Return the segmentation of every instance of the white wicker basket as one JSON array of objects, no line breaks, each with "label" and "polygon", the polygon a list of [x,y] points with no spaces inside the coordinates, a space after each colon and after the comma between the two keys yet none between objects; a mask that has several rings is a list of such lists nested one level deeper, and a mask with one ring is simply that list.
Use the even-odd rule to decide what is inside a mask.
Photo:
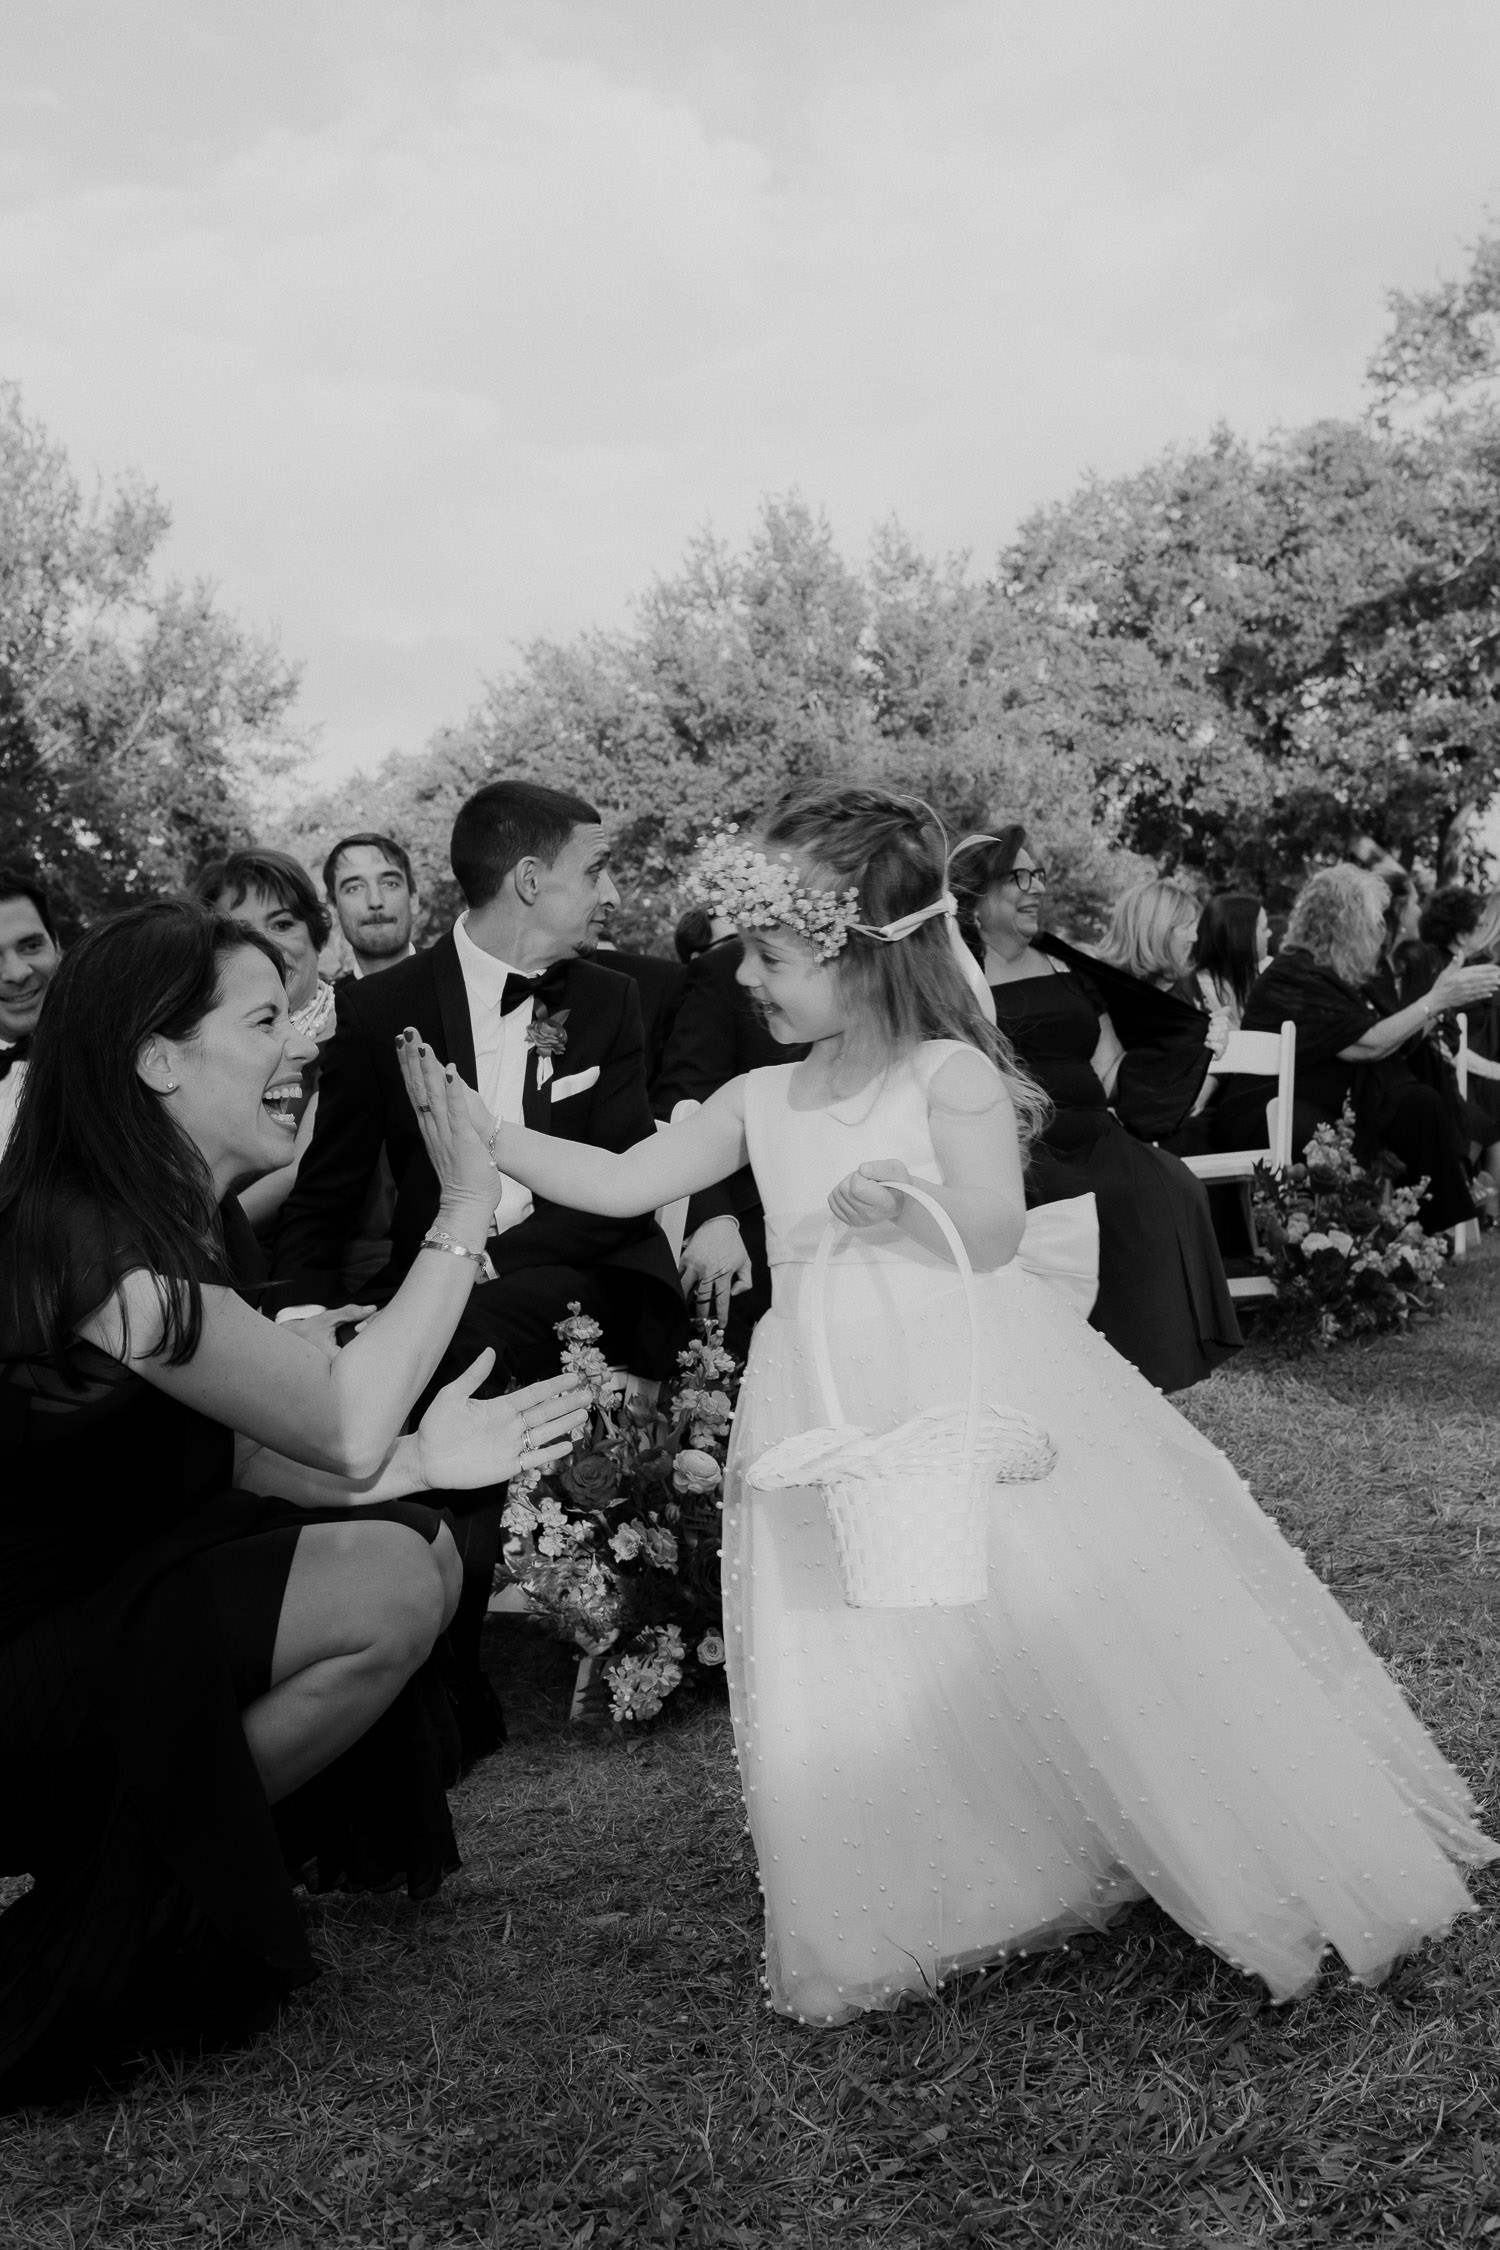
[{"label": "white wicker basket", "polygon": [[996,1484],[1043,1478],[1055,1463],[1055,1447],[1044,1428],[1020,1412],[981,1404],[981,1347],[974,1277],[961,1238],[941,1203],[914,1182],[891,1182],[931,1213],[949,1245],[964,1292],[971,1338],[967,1402],[928,1407],[892,1431],[879,1433],[843,1423],[829,1349],[826,1310],[828,1265],[836,1238],[844,1231],[831,1221],[819,1243],[809,1276],[808,1314],[816,1373],[829,1425],[783,1441],[760,1456],[748,1471],[750,1484],[768,1490],[817,1484],[823,1492],[846,1600],[849,1606],[899,1609],[970,1604],[987,1596],[988,1497]]}]

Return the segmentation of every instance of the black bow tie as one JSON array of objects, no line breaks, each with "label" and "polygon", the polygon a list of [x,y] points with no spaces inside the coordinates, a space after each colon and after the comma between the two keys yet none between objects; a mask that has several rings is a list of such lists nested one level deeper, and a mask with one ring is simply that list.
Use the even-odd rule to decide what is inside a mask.
[{"label": "black bow tie", "polygon": [[0,1083],[5,1080],[12,1068],[28,1060],[31,1049],[31,1034],[24,1034],[7,1048],[0,1048]]},{"label": "black bow tie", "polygon": [[507,972],[499,1004],[500,1014],[504,1017],[530,999],[549,1005],[561,996],[567,963],[561,961],[535,977],[527,977],[514,972]]}]

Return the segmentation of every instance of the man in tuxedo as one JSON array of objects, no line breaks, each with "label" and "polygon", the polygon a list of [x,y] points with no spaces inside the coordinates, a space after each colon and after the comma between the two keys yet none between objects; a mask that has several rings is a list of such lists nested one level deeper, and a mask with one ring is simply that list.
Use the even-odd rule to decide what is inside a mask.
[{"label": "man in tuxedo", "polygon": [[[281,1316],[341,1304],[340,1250],[353,1235],[383,1146],[396,1188],[390,1263],[362,1293],[376,1302],[399,1285],[437,1215],[438,1191],[398,1069],[396,1038],[409,1025],[479,1093],[494,1116],[618,1152],[655,1132],[644,1074],[640,1007],[630,979],[581,957],[599,941],[618,902],[601,815],[583,799],[530,781],[491,782],[459,810],[449,858],[468,911],[429,951],[337,989],[337,1028],[323,1055],[316,1126],[278,1232],[268,1307]],[[673,1254],[654,1219],[604,1219],[548,1202],[502,1178],[487,1253],[493,1277],[479,1281],[433,1388],[492,1345],[499,1361],[487,1389],[553,1372],[560,1356],[554,1327],[574,1301],[602,1324],[606,1354],[647,1376],[665,1376],[688,1333]],[[447,1498],[464,1515],[466,1589],[451,1635],[464,1677],[460,1714],[472,1752],[487,1732],[477,1650],[498,1534],[498,1492]]]},{"label": "man in tuxedo", "polygon": [[16,868],[0,867],[0,1154],[9,1138],[26,1072],[31,1040],[48,987],[62,957],[46,892],[33,878]]},{"label": "man in tuxedo", "polygon": [[[744,947],[738,937],[728,937],[698,953],[688,964],[684,988],[660,1072],[652,1088],[657,1116],[668,1120],[680,1100],[706,1101],[719,1087],[749,1069],[801,1060],[808,1052],[806,1045],[785,1045],[771,1036],[737,977]],[[770,1301],[764,1214],[749,1167],[691,1198],[682,1261],[683,1281],[698,1313],[725,1322],[727,1347],[743,1360],[753,1326]]]}]

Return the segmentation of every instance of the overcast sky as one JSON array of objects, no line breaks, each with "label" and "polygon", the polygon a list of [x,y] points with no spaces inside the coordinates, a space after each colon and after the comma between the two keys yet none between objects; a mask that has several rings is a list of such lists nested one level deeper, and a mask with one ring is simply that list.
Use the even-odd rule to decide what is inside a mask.
[{"label": "overcast sky", "polygon": [[1457,270],[1486,215],[1500,216],[1500,8],[1491,0],[216,0],[6,0],[0,110],[0,368],[85,473],[140,469],[173,507],[170,568],[215,579],[225,604],[306,663],[301,708],[330,776],[458,719],[527,638],[614,624],[703,524],[739,540],[765,494],[799,488],[854,555],[891,513],[928,549],[965,548],[986,565],[1022,515],[1094,470],[1120,472],[1224,419],[1244,434],[1358,409],[1388,290]]}]

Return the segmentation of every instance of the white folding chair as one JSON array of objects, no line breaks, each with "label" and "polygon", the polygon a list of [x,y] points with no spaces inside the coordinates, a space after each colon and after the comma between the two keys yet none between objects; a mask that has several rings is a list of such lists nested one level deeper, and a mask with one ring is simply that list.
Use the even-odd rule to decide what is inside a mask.
[{"label": "white folding chair", "polygon": [[[1469,1019],[1466,1012],[1458,1012],[1455,1017],[1457,1047],[1453,1058],[1460,1101],[1466,1101],[1469,1093],[1470,1069]],[[1455,1261],[1463,1260],[1471,1247],[1478,1248],[1480,1233],[1478,1219],[1456,1223],[1450,1231],[1453,1244],[1452,1254]]]},{"label": "white folding chair", "polygon": [[[1296,1040],[1295,1023],[1285,1020],[1279,1033],[1237,1031],[1231,1034],[1222,1057],[1213,1065],[1216,1076],[1275,1076],[1278,1088],[1267,1109],[1267,1146],[1185,1157],[1186,1166],[1206,1185],[1239,1184],[1243,1186],[1253,1248],[1255,1243],[1254,1219],[1248,1185],[1258,1164],[1280,1172],[1292,1163],[1293,1105]],[[1276,1288],[1268,1274],[1229,1277],[1230,1296],[1240,1300],[1275,1296]]]}]

